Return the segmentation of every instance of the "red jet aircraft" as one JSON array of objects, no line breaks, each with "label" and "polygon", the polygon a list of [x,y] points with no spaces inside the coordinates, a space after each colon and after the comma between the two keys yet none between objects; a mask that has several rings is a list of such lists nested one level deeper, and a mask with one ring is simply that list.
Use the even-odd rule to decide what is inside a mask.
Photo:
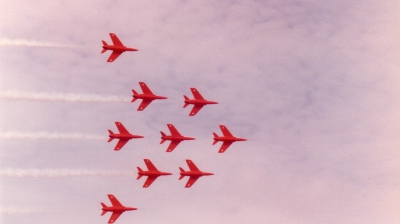
[{"label": "red jet aircraft", "polygon": [[189,179],[185,186],[185,188],[190,188],[197,180],[198,179],[203,176],[214,175],[213,173],[205,172],[200,171],[197,167],[192,161],[187,159],[186,161],[190,170],[191,171],[185,171],[183,168],[179,167],[180,171],[180,175],[181,175],[179,179],[180,181],[183,177],[188,176],[189,176]]},{"label": "red jet aircraft", "polygon": [[189,99],[185,94],[184,97],[184,104],[183,108],[187,107],[190,104],[194,104],[194,106],[189,115],[189,116],[193,116],[196,115],[199,110],[204,106],[208,104],[218,104],[218,102],[205,100],[202,96],[197,90],[196,88],[190,88],[192,93],[194,97],[194,99]]},{"label": "red jet aircraft", "polygon": [[143,186],[143,188],[146,188],[150,186],[159,176],[166,175],[172,175],[172,173],[164,172],[159,171],[152,163],[149,159],[144,159],[144,161],[148,169],[148,171],[144,171],[139,167],[137,167],[138,171],[138,175],[137,180],[141,178],[143,176],[148,176],[148,177]]},{"label": "red jet aircraft", "polygon": [[181,141],[188,140],[195,140],[195,138],[186,136],[182,136],[175,127],[171,124],[167,124],[168,127],[171,133],[170,137],[169,135],[168,137],[164,132],[160,131],[161,135],[161,140],[160,144],[163,144],[166,140],[170,140],[171,142],[169,146],[168,147],[166,152],[172,152],[175,148]]},{"label": "red jet aircraft", "polygon": [[120,150],[130,139],[135,138],[144,138],[144,136],[136,135],[131,134],[120,122],[115,122],[116,125],[118,130],[121,133],[117,134],[113,133],[109,128],[108,132],[109,130],[109,138],[108,142],[112,141],[115,138],[119,139],[118,143],[117,144],[114,149],[116,151]]},{"label": "red jet aircraft", "polygon": [[143,99],[137,110],[140,111],[144,110],[153,100],[160,99],[167,99],[167,97],[162,96],[158,96],[152,93],[152,92],[144,82],[139,82],[141,88],[143,92],[143,94],[139,94],[134,90],[132,88],[133,96],[132,103],[136,101],[138,99]]},{"label": "red jet aircraft", "polygon": [[117,57],[121,55],[123,52],[128,51],[138,51],[137,49],[133,48],[129,48],[123,45],[122,43],[114,33],[110,33],[110,36],[112,41],[114,45],[108,45],[103,39],[102,41],[103,45],[103,49],[101,53],[103,53],[108,50],[112,50],[113,51],[109,58],[108,58],[107,62],[112,62],[117,59]]},{"label": "red jet aircraft", "polygon": [[113,195],[109,194],[108,193],[108,198],[110,199],[112,206],[109,207],[107,206],[103,203],[101,203],[102,207],[102,211],[103,211],[101,215],[102,217],[105,213],[109,212],[112,212],[112,214],[108,222],[110,224],[115,222],[122,213],[126,211],[137,210],[137,208],[130,207],[126,207],[121,204]]},{"label": "red jet aircraft", "polygon": [[223,153],[233,142],[238,141],[247,141],[247,139],[243,138],[239,138],[232,135],[228,129],[223,125],[219,125],[222,132],[223,136],[219,136],[214,132],[213,131],[214,139],[213,145],[214,145],[219,141],[223,141],[223,143],[219,151],[219,153]]}]

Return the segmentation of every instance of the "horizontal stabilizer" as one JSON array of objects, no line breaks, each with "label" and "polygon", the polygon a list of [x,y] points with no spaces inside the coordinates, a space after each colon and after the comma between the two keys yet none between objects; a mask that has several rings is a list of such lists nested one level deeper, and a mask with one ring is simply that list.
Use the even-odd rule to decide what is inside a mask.
[{"label": "horizontal stabilizer", "polygon": [[215,139],[212,145],[214,145],[219,141],[216,140]]},{"label": "horizontal stabilizer", "polygon": [[101,214],[101,216],[102,216],[107,213],[107,211],[103,211]]},{"label": "horizontal stabilizer", "polygon": [[101,203],[102,207],[104,208],[108,207],[103,203]]},{"label": "horizontal stabilizer", "polygon": [[[186,171],[183,169],[184,168],[179,167],[181,173],[184,172]],[[178,179],[180,180],[185,176],[181,174],[180,178]]]},{"label": "horizontal stabilizer", "polygon": [[103,46],[108,46],[108,44],[103,40],[102,39]]},{"label": "horizontal stabilizer", "polygon": [[214,131],[213,134],[216,139],[217,138],[219,137]]},{"label": "horizontal stabilizer", "polygon": [[133,100],[132,98],[131,103],[135,102],[137,99],[138,98],[133,97]]},{"label": "horizontal stabilizer", "polygon": [[107,49],[103,48],[103,51],[102,49],[101,54],[107,51]]},{"label": "horizontal stabilizer", "polygon": [[137,178],[138,181],[143,175],[141,174],[139,174]]},{"label": "horizontal stabilizer", "polygon": [[162,144],[167,140],[163,139],[162,139],[160,143],[161,144]]},{"label": "horizontal stabilizer", "polygon": [[134,90],[132,88],[132,91],[134,95],[138,95],[138,93]]}]

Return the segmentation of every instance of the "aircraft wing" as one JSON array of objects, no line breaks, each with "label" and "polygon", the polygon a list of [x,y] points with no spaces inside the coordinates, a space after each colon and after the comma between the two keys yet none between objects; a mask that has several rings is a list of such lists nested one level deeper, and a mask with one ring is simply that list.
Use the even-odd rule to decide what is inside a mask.
[{"label": "aircraft wing", "polygon": [[194,105],[194,106],[191,111],[189,115],[189,116],[193,116],[197,114],[198,112],[204,105]]},{"label": "aircraft wing", "polygon": [[191,176],[185,186],[185,188],[189,188],[198,180],[200,176]]},{"label": "aircraft wing", "polygon": [[220,125],[220,128],[224,136],[226,136],[233,137],[233,136],[230,132],[224,125]]},{"label": "aircraft wing", "polygon": [[114,195],[109,194],[108,196],[110,201],[113,206],[123,206],[115,197]]},{"label": "aircraft wing", "polygon": [[116,151],[120,150],[129,140],[124,139],[120,139],[114,149]]},{"label": "aircraft wing", "polygon": [[119,217],[122,213],[123,212],[113,212],[108,222],[110,224],[115,222]]},{"label": "aircraft wing", "polygon": [[144,159],[144,161],[149,171],[159,171],[157,169],[152,163],[149,159]]},{"label": "aircraft wing", "polygon": [[167,149],[167,152],[169,152],[173,151],[180,142],[181,141],[171,141],[171,142]]},{"label": "aircraft wing", "polygon": [[200,93],[198,92],[196,88],[190,88],[193,95],[195,99],[204,99]]},{"label": "aircraft wing", "polygon": [[154,95],[152,92],[144,82],[139,82],[141,88],[143,92],[143,94],[150,94]]},{"label": "aircraft wing", "polygon": [[112,41],[115,46],[124,46],[117,36],[113,33],[110,33],[110,36]]},{"label": "aircraft wing", "polygon": [[174,126],[175,125],[169,124],[167,124],[168,127],[170,131],[172,136],[182,136]]},{"label": "aircraft wing", "polygon": [[108,62],[112,62],[118,58],[123,52],[119,51],[113,51],[107,61]]},{"label": "aircraft wing", "polygon": [[197,167],[192,161],[187,159],[186,161],[190,170],[193,171],[200,171]]},{"label": "aircraft wing", "polygon": [[145,188],[149,187],[154,181],[155,180],[158,178],[155,176],[148,176],[148,177],[145,182],[143,186]]},{"label": "aircraft wing", "polygon": [[119,130],[120,134],[130,134],[128,130],[122,125],[123,124],[119,122],[115,122],[116,125],[118,130]]},{"label": "aircraft wing", "polygon": [[231,142],[224,142],[221,147],[219,151],[219,153],[221,153],[225,152],[228,147],[233,143]]},{"label": "aircraft wing", "polygon": [[138,108],[138,111],[141,111],[145,109],[152,101],[153,100],[143,99],[141,103]]}]

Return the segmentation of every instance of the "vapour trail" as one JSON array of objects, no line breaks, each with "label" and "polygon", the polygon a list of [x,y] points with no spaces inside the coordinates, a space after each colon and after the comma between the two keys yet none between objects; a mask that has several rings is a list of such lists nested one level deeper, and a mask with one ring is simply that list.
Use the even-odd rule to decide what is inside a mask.
[{"label": "vapour trail", "polygon": [[0,208],[0,214],[22,214],[37,213],[48,212],[52,210],[46,209],[41,209],[23,208]]},{"label": "vapour trail", "polygon": [[32,92],[13,90],[7,91],[0,91],[0,99],[11,100],[16,100],[39,101],[47,101],[70,102],[102,102],[106,103],[125,102],[130,102],[127,96],[109,96],[90,94],[61,93],[37,92]]},{"label": "vapour trail", "polygon": [[77,47],[79,46],[71,45],[66,45],[53,43],[47,42],[34,41],[30,40],[14,39],[15,40],[9,39],[0,39],[0,46],[17,46],[36,47],[44,47],[63,48],[70,48]]},{"label": "vapour trail", "polygon": [[137,174],[133,172],[121,171],[104,171],[82,170],[60,169],[16,169],[6,168],[4,169],[0,169],[0,177],[80,177],[97,176],[95,177],[102,176],[132,176]]},{"label": "vapour trail", "polygon": [[32,133],[10,132],[5,132],[1,133],[0,131],[0,139],[31,139],[35,140],[40,139],[46,139],[51,140],[55,139],[68,140],[105,140],[106,138],[105,136],[101,135],[90,135],[75,133],[56,133],[42,132]]}]

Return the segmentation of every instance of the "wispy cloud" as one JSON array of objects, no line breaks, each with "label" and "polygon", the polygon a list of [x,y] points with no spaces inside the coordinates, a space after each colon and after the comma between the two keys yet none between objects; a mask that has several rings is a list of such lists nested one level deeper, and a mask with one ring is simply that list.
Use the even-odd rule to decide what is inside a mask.
[{"label": "wispy cloud", "polygon": [[87,94],[65,93],[60,93],[38,92],[33,92],[14,90],[7,91],[0,91],[0,99],[9,100],[15,100],[38,101],[47,101],[70,102],[101,102],[105,103],[126,102],[130,102],[128,97],[120,96],[98,95],[94,94]]},{"label": "wispy cloud", "polygon": [[0,169],[0,177],[75,177],[98,176],[132,176],[137,174],[133,172],[121,171],[107,171],[91,170],[81,169],[83,170],[60,169],[16,169],[6,168],[4,169]]},{"label": "wispy cloud", "polygon": [[51,139],[72,140],[104,140],[106,136],[98,135],[92,135],[76,133],[62,133],[40,132],[33,133],[11,132],[3,132],[1,133],[0,134],[0,139],[30,139],[34,140],[41,139],[47,139],[51,140]]},{"label": "wispy cloud", "polygon": [[79,47],[75,45],[67,45],[54,43],[48,42],[34,41],[30,40],[14,39],[0,39],[0,46],[16,46],[35,47],[44,47],[63,48],[68,48]]}]

